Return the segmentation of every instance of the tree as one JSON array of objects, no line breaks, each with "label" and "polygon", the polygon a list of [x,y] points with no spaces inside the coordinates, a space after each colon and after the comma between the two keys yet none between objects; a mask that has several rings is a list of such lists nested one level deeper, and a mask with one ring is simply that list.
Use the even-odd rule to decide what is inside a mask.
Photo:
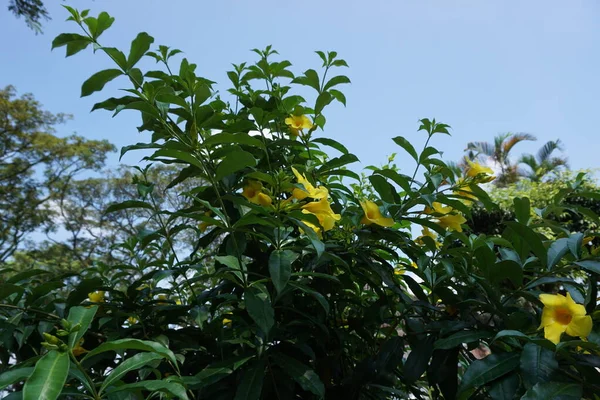
[{"label": "tree", "polygon": [[563,168],[568,168],[568,161],[566,157],[552,157],[553,152],[557,150],[562,151],[563,149],[560,139],[553,141],[548,141],[538,152],[535,156],[531,154],[523,154],[519,160],[519,163],[524,164],[528,167],[524,170],[519,170],[519,175],[536,182],[540,181],[546,177],[554,175],[556,177],[559,171]]},{"label": "tree", "polygon": [[85,171],[100,171],[104,165],[107,154],[115,150],[114,146],[105,140],[89,140],[77,135],[60,137],[55,134],[55,127],[69,117],[64,114],[53,114],[43,110],[40,104],[29,93],[17,98],[15,89],[9,86],[0,91],[0,262],[6,261],[19,247],[26,236],[41,229],[50,230],[54,228],[57,214],[57,202],[70,190],[70,186],[77,175]]},{"label": "tree", "polygon": [[506,133],[495,136],[493,143],[485,142],[469,142],[466,149],[467,153],[467,157],[471,160],[475,160],[479,158],[489,158],[494,164],[500,168],[500,172],[495,181],[496,185],[503,186],[518,181],[518,169],[517,164],[513,164],[510,154],[515,145],[523,141],[532,141],[536,140],[535,136],[527,133]]},{"label": "tree", "polygon": [[49,14],[42,0],[9,0],[9,4],[8,8],[17,18],[24,17],[27,25],[37,33],[41,32],[41,21],[50,19]]}]

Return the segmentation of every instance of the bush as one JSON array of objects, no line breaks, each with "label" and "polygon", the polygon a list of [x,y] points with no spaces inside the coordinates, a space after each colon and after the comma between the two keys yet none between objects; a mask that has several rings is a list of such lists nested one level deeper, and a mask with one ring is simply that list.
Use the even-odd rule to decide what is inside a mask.
[{"label": "bush", "polygon": [[[346,166],[358,160],[341,143],[324,135],[326,124],[324,110],[331,102],[347,102],[339,87],[351,80],[335,73],[348,65],[333,52],[317,52],[323,68],[294,75],[289,61],[277,61],[274,49],[256,50],[257,63],[236,65],[228,74],[233,86],[223,98],[210,80],[196,75],[196,65],[183,58],[176,72],[171,59],[180,51],[163,46],[148,52],[154,39],[142,32],[133,41],[128,55],[99,43],[98,38],[114,21],[105,12],[94,18],[69,8],[73,19],[86,34],[62,34],[54,40],[53,47],[65,46],[69,56],[91,45],[113,59],[117,68],[98,72],[83,84],[82,96],[101,90],[110,80],[124,76],[132,85],[125,97],[102,100],[93,109],[141,112],[143,131],[151,140],[121,150],[151,149],[147,162],[180,165],[181,171],[169,187],[194,177],[199,184],[184,193],[188,207],[175,210],[157,209],[153,183],[140,175],[136,180],[140,197],[111,205],[106,212],[135,208],[148,210],[155,230],[143,230],[118,246],[131,262],[114,265],[99,263],[77,275],[40,277],[40,270],[25,270],[0,285],[1,313],[0,384],[8,398],[41,399],[84,397],[96,399],[139,399],[154,396],[183,399],[339,399],[443,398],[542,399],[561,392],[561,398],[591,398],[599,391],[598,353],[600,340],[593,326],[600,261],[583,245],[587,234],[565,232],[558,224],[532,223],[528,199],[515,199],[515,220],[507,221],[500,235],[473,234],[464,226],[474,203],[498,209],[478,184],[491,179],[485,172],[456,176],[431,145],[438,135],[449,134],[449,125],[423,118],[418,129],[426,144],[420,152],[403,136],[392,139],[416,161],[411,177],[386,167],[372,171],[367,184],[348,187],[359,176]],[[144,55],[155,58],[165,69],[143,72],[136,66]],[[178,246],[180,235],[195,237],[190,248]],[[556,238],[547,238],[538,229],[551,229]],[[422,235],[413,240],[412,230],[422,230]]]}]

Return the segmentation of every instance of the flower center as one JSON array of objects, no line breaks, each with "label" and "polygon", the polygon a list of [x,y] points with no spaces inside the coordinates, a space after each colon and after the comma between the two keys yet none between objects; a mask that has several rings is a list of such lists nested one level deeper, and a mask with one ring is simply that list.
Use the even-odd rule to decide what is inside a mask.
[{"label": "flower center", "polygon": [[572,318],[572,316],[568,309],[562,308],[557,308],[555,311],[554,320],[563,325],[567,325],[571,322]]}]

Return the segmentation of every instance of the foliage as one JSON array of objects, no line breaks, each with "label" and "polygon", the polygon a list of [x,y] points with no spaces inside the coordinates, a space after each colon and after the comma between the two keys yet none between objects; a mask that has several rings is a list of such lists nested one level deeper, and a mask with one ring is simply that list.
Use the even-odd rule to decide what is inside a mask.
[{"label": "foliage", "polygon": [[48,11],[46,9],[42,0],[9,0],[9,4],[8,9],[17,17],[24,17],[27,25],[37,33],[41,32],[41,19],[49,20],[50,19]]},{"label": "foliage", "polygon": [[[322,134],[328,124],[324,112],[331,103],[347,103],[339,87],[351,80],[335,73],[348,65],[333,52],[317,52],[323,67],[295,74],[271,47],[255,51],[258,62],[237,64],[228,74],[232,88],[219,93],[211,80],[196,75],[196,65],[183,58],[176,69],[172,60],[180,51],[163,46],[149,52],[154,39],[144,32],[135,37],[128,54],[100,44],[98,36],[114,22],[105,12],[94,18],[67,8],[85,35],[71,33],[59,35],[52,44],[72,55],[91,45],[114,60],[116,68],[96,73],[82,85],[83,96],[100,90],[114,78],[132,84],[125,97],[105,99],[93,108],[115,112],[140,112],[147,141],[122,150],[150,149],[149,162],[179,165],[181,171],[173,182],[199,179],[185,194],[188,205],[175,211],[157,207],[148,198],[151,186],[142,181],[139,196],[108,206],[107,213],[134,208],[148,210],[159,226],[139,232],[119,245],[132,256],[129,260],[71,275],[41,279],[45,271],[27,270],[0,284],[0,336],[1,384],[15,398],[33,399],[78,396],[95,399],[140,399],[148,397],[210,399],[390,399],[394,398],[477,399],[544,399],[557,392],[564,398],[591,398],[599,391],[598,332],[566,319],[595,317],[600,259],[583,246],[584,237],[593,232],[571,234],[545,218],[533,221],[528,198],[514,198],[514,216],[498,236],[474,233],[462,223],[475,203],[498,208],[478,185],[491,179],[485,172],[459,176],[442,161],[433,143],[440,134],[449,134],[449,125],[422,118],[417,139],[393,139],[416,163],[410,177],[391,168],[371,168],[367,184],[348,185],[361,177],[345,167],[359,159],[339,142]],[[556,328],[550,342],[538,328],[543,316],[570,326],[556,344]],[[554,297],[543,297],[546,309],[538,296],[560,291],[584,306],[563,310]],[[165,68],[142,72],[137,63],[146,54]],[[577,188],[567,188],[554,198],[554,213]],[[179,249],[177,245],[184,232],[193,237],[193,249]],[[598,192],[577,192],[578,196],[597,198]],[[548,239],[540,229],[550,229],[557,237]],[[413,240],[412,229],[422,229],[423,236]],[[411,142],[422,141],[426,142],[419,152]]]},{"label": "foliage", "polygon": [[16,99],[14,89],[10,86],[0,91],[0,263],[7,260],[19,247],[26,236],[39,229],[52,229],[52,220],[56,213],[56,205],[64,196],[74,178],[80,173],[100,170],[103,166],[107,153],[115,150],[107,141],[88,140],[80,136],[74,135],[63,137],[56,137],[54,127],[64,121],[66,116],[62,114],[54,115],[42,109],[40,104],[29,94]]}]

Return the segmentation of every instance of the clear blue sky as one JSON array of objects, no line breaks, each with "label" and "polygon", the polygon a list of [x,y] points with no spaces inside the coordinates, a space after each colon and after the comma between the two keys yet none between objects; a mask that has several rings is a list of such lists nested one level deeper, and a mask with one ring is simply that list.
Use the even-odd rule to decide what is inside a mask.
[{"label": "clear blue sky", "polygon": [[[397,150],[390,138],[401,134],[421,145],[423,137],[416,133],[418,118],[433,117],[452,126],[453,137],[440,137],[433,145],[444,151],[444,159],[458,160],[467,141],[492,139],[495,134],[508,131],[532,133],[539,137],[538,142],[517,147],[517,152],[533,152],[547,140],[560,138],[564,143],[573,168],[597,168],[600,142],[598,128],[600,81],[600,4],[597,0],[579,1],[531,0],[413,1],[335,1],[227,0],[209,1],[187,0],[77,0],[64,3],[82,8],[91,8],[93,15],[105,10],[116,18],[113,27],[103,35],[101,43],[126,50],[138,31],[146,31],[156,38],[155,44],[164,44],[182,49],[188,58],[199,65],[200,74],[221,83],[220,90],[228,88],[225,72],[231,64],[256,59],[249,49],[272,44],[284,58],[290,59],[296,72],[321,65],[313,50],[336,50],[351,66],[346,72],[353,82],[344,88],[348,101],[347,109],[337,105],[330,108],[325,134],[346,144],[365,164],[383,164],[387,155]],[[122,113],[113,120],[108,112],[88,112],[94,103],[115,94],[127,82],[117,80],[108,85],[106,92],[79,99],[80,84],[96,71],[113,66],[103,54],[86,51],[68,59],[64,59],[64,49],[50,50],[52,39],[61,32],[78,32],[76,24],[64,21],[67,15],[58,1],[47,0],[53,20],[44,25],[44,34],[37,36],[5,9],[0,10],[0,86],[14,84],[20,93],[31,92],[51,111],[71,113],[76,118],[61,129],[61,135],[76,132],[91,138],[105,138],[120,146],[148,140],[147,134],[138,134],[135,128],[139,121],[135,113]],[[407,157],[403,154],[398,163],[405,172],[414,168]],[[125,157],[125,163],[133,164],[142,156],[138,154]]]}]

